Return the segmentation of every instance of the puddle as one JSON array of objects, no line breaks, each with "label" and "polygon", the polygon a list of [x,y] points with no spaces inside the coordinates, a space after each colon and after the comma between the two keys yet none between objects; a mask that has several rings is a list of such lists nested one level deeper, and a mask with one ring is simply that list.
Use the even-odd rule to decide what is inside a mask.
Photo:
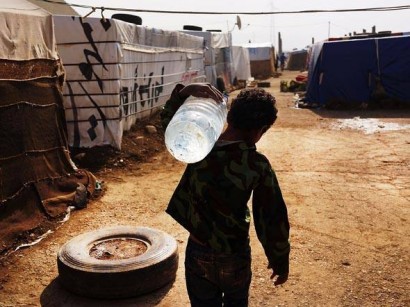
[{"label": "puddle", "polygon": [[331,126],[336,129],[349,129],[360,130],[367,134],[372,134],[377,132],[386,131],[403,130],[410,129],[410,124],[403,125],[396,123],[391,123],[383,122],[377,119],[367,118],[353,117],[355,118],[339,120]]}]

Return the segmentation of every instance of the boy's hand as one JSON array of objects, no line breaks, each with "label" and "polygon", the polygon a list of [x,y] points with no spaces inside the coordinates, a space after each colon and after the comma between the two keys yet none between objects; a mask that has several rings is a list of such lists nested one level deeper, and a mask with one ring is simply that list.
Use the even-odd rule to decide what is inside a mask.
[{"label": "boy's hand", "polygon": [[223,101],[223,94],[209,83],[193,83],[184,87],[179,93],[180,98],[185,99],[190,96],[200,97],[205,98],[210,98],[214,100],[219,103]]},{"label": "boy's hand", "polygon": [[288,273],[279,275],[275,273],[275,272],[272,268],[270,264],[268,265],[268,269],[272,269],[272,273],[270,277],[271,281],[272,280],[277,276],[276,280],[274,281],[274,285],[277,286],[284,283],[288,280]]}]

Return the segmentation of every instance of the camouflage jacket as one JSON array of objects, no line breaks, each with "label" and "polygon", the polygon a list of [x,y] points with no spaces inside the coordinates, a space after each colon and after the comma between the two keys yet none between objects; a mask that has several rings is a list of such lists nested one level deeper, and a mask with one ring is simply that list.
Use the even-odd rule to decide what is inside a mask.
[{"label": "camouflage jacket", "polygon": [[[212,150],[204,160],[188,165],[168,205],[166,212],[198,239],[206,244],[214,250],[225,253],[233,253],[241,251],[249,245],[249,230],[251,215],[247,204],[252,195],[252,207],[255,229],[269,261],[276,273],[280,274],[287,273],[289,269],[289,226],[287,210],[276,176],[267,158],[256,150],[256,146],[250,146],[243,142],[228,142],[218,141]],[[165,112],[163,119],[167,122],[165,114],[172,114]]]}]

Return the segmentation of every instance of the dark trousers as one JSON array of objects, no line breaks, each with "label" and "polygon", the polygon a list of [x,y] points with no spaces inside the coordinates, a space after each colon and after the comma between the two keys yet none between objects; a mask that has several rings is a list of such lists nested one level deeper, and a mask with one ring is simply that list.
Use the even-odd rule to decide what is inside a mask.
[{"label": "dark trousers", "polygon": [[186,250],[185,266],[186,284],[189,297],[193,307],[234,306],[248,306],[248,297],[251,278],[251,254],[250,247],[239,253],[233,254],[226,254],[214,252],[213,250],[189,239]]}]

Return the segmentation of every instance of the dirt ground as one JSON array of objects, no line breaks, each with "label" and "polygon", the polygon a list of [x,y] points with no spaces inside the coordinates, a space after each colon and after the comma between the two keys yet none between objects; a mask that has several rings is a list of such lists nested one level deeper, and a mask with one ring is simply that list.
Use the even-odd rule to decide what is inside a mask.
[{"label": "dirt ground", "polygon": [[[410,110],[371,110],[337,111],[294,108],[293,93],[279,93],[279,80],[291,80],[298,73],[286,71],[281,77],[269,80],[272,86],[268,88],[277,98],[279,109],[279,120],[257,145],[259,150],[268,156],[277,174],[288,208],[291,227],[291,273],[287,283],[276,288],[270,280],[266,259],[252,227],[251,233],[253,278],[250,293],[250,306],[410,306],[409,221],[410,189]],[[86,209],[74,211],[68,221],[62,224],[38,244],[12,253],[0,265],[0,306],[189,306],[184,277],[184,256],[187,232],[163,212],[184,168],[183,164],[173,159],[164,148],[162,131],[152,134],[144,132],[145,123],[125,134],[122,151],[95,151],[76,161],[80,167],[87,167],[103,182],[104,192],[101,197],[89,203]],[[129,225],[153,227],[167,232],[176,238],[179,244],[180,264],[174,284],[140,297],[115,301],[90,299],[73,295],[59,285],[56,256],[60,247],[73,236],[109,225]],[[375,132],[363,131],[364,124],[350,130],[341,124],[348,119],[377,119]],[[149,123],[159,126],[158,117],[153,117]],[[386,129],[392,125],[398,130]]]}]

